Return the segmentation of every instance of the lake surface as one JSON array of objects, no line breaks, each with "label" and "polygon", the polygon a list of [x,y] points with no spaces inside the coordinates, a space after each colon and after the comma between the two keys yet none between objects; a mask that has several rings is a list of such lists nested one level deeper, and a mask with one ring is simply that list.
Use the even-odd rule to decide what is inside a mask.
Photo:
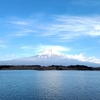
[{"label": "lake surface", "polygon": [[0,73],[0,100],[100,100],[100,72],[98,71],[53,71],[44,71],[26,70],[1,70]]}]

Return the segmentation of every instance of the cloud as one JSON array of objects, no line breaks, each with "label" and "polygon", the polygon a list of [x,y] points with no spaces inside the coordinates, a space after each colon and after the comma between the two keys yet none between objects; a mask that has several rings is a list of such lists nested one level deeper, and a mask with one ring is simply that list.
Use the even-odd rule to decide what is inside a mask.
[{"label": "cloud", "polygon": [[7,56],[3,59],[6,60],[10,60],[19,58],[19,56],[14,54],[10,54],[12,55],[5,55]]},{"label": "cloud", "polygon": [[38,51],[43,51],[47,49],[54,49],[58,51],[69,51],[71,49],[69,48],[64,46],[54,45],[42,45],[42,44],[38,46]]},{"label": "cloud", "polygon": [[74,59],[82,61],[85,61],[86,59],[86,58],[83,54],[83,53],[78,54],[80,55],[65,55],[70,59]]},{"label": "cloud", "polygon": [[19,37],[26,36],[29,34],[27,33],[16,33],[8,35],[14,37]]},{"label": "cloud", "polygon": [[12,21],[12,24],[21,25],[28,25],[29,23],[22,21]]},{"label": "cloud", "polygon": [[37,48],[33,46],[32,46],[22,46],[19,48],[26,50],[33,50]]},{"label": "cloud", "polygon": [[6,19],[5,24],[5,29],[6,27],[8,32],[10,32],[6,35],[12,38],[15,37],[22,37],[30,35],[32,33],[36,32],[35,25],[36,25],[34,17],[33,19],[27,18],[26,19],[22,18],[14,17],[10,17],[12,18]]},{"label": "cloud", "polygon": [[71,49],[69,48],[64,46],[54,45],[46,45],[40,44],[36,46],[21,46],[20,48],[24,50],[30,50],[28,51],[33,50],[34,50],[38,53],[42,52],[48,49],[54,49],[58,51],[69,51]]},{"label": "cloud", "polygon": [[99,19],[100,21],[100,16],[92,16],[88,17],[82,16],[73,16],[63,15],[61,16],[57,15],[55,16],[50,16],[50,21],[46,20],[45,21],[41,20],[43,18],[39,18],[41,19],[35,17],[35,18],[20,19],[18,18],[10,20],[7,27],[9,26],[10,31],[11,31],[9,35],[12,36],[10,35],[21,36],[21,37],[24,36],[30,35],[32,34],[33,36],[42,37],[48,37],[52,36],[57,39],[59,39],[59,41],[65,41],[73,39],[80,38],[84,36],[96,37],[100,36],[100,24]]},{"label": "cloud", "polygon": [[74,59],[85,62],[89,62],[96,63],[100,64],[100,59],[97,58],[93,56],[92,57],[88,57],[84,56],[84,53],[80,53],[79,55],[65,55],[70,59]]},{"label": "cloud", "polygon": [[87,61],[92,62],[94,62],[100,64],[100,59],[97,58],[93,56],[92,57],[88,57]]},{"label": "cloud", "polygon": [[29,36],[30,34],[36,32],[34,30],[28,29],[23,29],[15,31],[8,35],[8,36],[13,37],[20,37]]},{"label": "cloud", "polygon": [[35,20],[28,18],[25,19],[25,18],[14,17],[14,16],[10,18],[8,22],[9,23],[13,25],[20,26],[25,26],[23,27],[31,25],[31,22],[32,24]]},{"label": "cloud", "polygon": [[59,17],[55,17],[55,22],[53,23],[48,24],[50,25],[45,26],[44,31],[43,37],[44,36],[56,36],[58,39],[63,40],[76,38],[80,38],[84,36],[96,37],[100,36],[100,22],[99,24],[100,17],[84,17],[68,16],[57,16]]}]

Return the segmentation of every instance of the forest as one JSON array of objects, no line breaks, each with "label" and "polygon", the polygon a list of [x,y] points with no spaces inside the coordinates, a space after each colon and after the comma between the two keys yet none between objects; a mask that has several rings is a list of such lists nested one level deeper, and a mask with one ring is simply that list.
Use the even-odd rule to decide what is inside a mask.
[{"label": "forest", "polygon": [[84,65],[71,65],[69,66],[57,65],[44,66],[38,65],[0,65],[0,70],[100,70],[100,67],[91,67]]}]

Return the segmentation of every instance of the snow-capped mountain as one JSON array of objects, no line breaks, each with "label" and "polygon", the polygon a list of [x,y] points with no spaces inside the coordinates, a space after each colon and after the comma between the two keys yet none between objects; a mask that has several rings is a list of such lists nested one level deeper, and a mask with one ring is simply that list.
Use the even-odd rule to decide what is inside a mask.
[{"label": "snow-capped mountain", "polygon": [[53,49],[48,49],[42,53],[38,55],[38,58],[49,58],[52,57],[50,58],[55,57],[60,57],[64,56],[64,55],[57,51]]},{"label": "snow-capped mountain", "polygon": [[45,65],[60,64],[62,63],[60,62],[63,62],[65,57],[67,56],[53,49],[48,49],[46,50],[42,53],[41,53],[38,55],[26,58],[24,58],[20,59],[24,61],[25,59],[26,63],[28,60],[29,62],[32,61],[32,63],[36,64]]},{"label": "snow-capped mountain", "polygon": [[9,65],[7,64],[12,65],[44,65],[42,66],[49,65],[75,65],[79,64],[82,65],[95,66],[99,66],[99,64],[89,62],[85,62],[75,59],[69,58],[68,56],[61,53],[53,49],[48,49],[42,53],[38,55],[33,56],[24,58],[16,59],[4,61],[0,61],[0,65]]}]

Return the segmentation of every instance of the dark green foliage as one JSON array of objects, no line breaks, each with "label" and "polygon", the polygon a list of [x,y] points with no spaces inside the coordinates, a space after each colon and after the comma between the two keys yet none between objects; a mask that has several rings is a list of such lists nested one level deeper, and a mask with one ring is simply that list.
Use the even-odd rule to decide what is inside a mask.
[{"label": "dark green foliage", "polygon": [[100,67],[89,67],[85,65],[72,65],[68,66],[58,65],[44,66],[38,65],[0,65],[0,70],[100,70]]}]

